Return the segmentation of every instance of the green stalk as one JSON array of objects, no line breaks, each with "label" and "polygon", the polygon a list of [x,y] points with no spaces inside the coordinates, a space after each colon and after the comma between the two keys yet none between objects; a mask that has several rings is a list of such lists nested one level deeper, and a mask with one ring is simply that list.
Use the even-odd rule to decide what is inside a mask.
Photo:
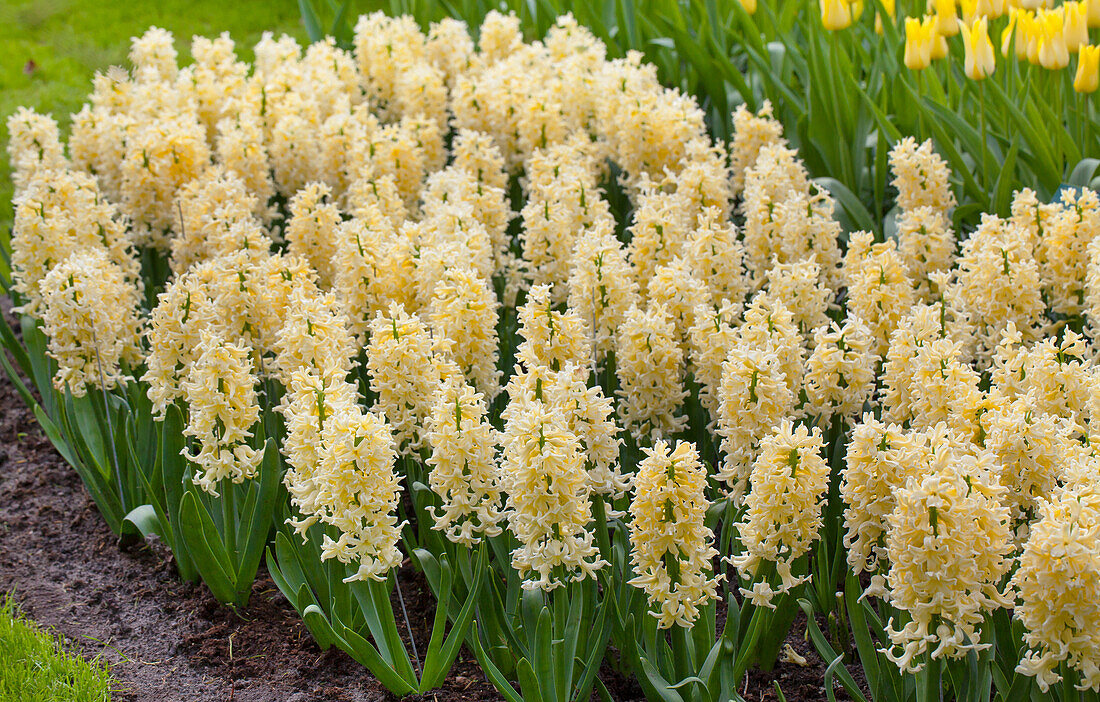
[{"label": "green stalk", "polygon": [[[681,681],[695,674],[695,667],[692,644],[690,640],[690,630],[675,624],[670,631],[674,666],[676,682]],[[681,688],[681,693],[687,692],[687,689]]]},{"label": "green stalk", "polygon": [[942,691],[942,681],[943,665],[942,661],[933,658],[926,653],[926,664],[916,675],[917,691],[917,702],[942,702],[943,698]]},{"label": "green stalk", "polygon": [[610,539],[607,524],[605,501],[603,495],[595,494],[592,498],[592,505],[593,517],[595,524],[597,543],[601,554],[601,558],[609,563],[613,562]]}]

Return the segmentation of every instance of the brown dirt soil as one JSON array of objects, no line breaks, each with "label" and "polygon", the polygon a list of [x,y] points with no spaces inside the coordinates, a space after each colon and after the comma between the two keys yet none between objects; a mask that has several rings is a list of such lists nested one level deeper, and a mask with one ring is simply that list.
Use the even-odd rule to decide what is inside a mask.
[{"label": "brown dirt soil", "polygon": [[[66,639],[69,647],[90,658],[101,657],[109,663],[118,688],[115,701],[344,702],[393,699],[367,671],[337,649],[322,652],[262,567],[248,606],[239,615],[219,606],[205,587],[179,582],[169,551],[156,539],[121,547],[95,509],[76,474],[54,450],[4,374],[0,372],[0,594],[11,592],[28,616]],[[744,695],[751,702],[776,699],[772,681],[778,680],[787,700],[824,700],[823,664],[803,639],[804,619],[795,622],[789,643],[809,661],[809,668],[780,662],[772,673],[751,672]],[[501,700],[468,652],[462,652],[443,688],[426,696],[432,702]],[[425,581],[406,561],[400,576],[414,634],[421,650],[425,647],[434,606]],[[601,676],[617,702],[642,699],[638,684],[611,671],[605,663]]]}]

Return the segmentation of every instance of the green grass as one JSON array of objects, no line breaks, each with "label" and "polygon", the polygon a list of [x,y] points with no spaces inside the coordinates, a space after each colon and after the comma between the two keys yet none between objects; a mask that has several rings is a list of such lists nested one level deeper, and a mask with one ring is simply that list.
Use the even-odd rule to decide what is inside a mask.
[{"label": "green grass", "polygon": [[272,2],[227,2],[223,0],[126,0],[110,3],[69,0],[5,0],[0,3],[0,23],[7,38],[0,42],[0,221],[0,231],[6,232],[12,221],[10,168],[6,151],[7,141],[6,118],[20,106],[30,106],[43,113],[51,113],[66,133],[70,115],[80,109],[90,91],[93,75],[112,65],[125,65],[131,37],[140,35],[152,24],[174,32],[182,64],[190,62],[189,48],[192,35],[215,36],[227,30],[236,41],[240,58],[252,61],[252,48],[265,30],[290,33],[304,42],[306,38],[296,0],[276,0]]},{"label": "green grass", "polygon": [[110,699],[111,681],[106,665],[97,661],[88,662],[79,656],[65,652],[50,635],[23,618],[10,598],[5,598],[0,605],[0,699],[24,702],[92,702]]}]

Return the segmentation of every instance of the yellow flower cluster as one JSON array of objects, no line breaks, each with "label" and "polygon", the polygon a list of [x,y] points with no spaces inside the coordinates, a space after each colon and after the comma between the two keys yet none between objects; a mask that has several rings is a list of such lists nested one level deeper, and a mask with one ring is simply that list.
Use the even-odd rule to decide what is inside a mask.
[{"label": "yellow flower cluster", "polygon": [[378,396],[377,408],[386,418],[394,433],[397,444],[402,453],[418,452],[425,438],[423,429],[425,421],[431,412],[434,394],[441,379],[440,368],[433,350],[433,340],[427,327],[419,317],[408,315],[400,306],[393,304],[386,315],[379,313],[370,323],[370,342],[366,349],[367,365],[371,380],[371,388]]},{"label": "yellow flower cluster", "polygon": [[718,551],[712,547],[713,533],[705,525],[706,510],[711,505],[705,494],[706,472],[693,445],[686,442],[677,442],[674,450],[663,440],[658,440],[652,448],[642,449],[647,456],[639,463],[630,510],[631,559],[636,576],[629,583],[645,591],[660,628],[676,626],[690,627],[699,616],[699,608],[715,598],[719,578],[713,576],[711,562]]},{"label": "yellow flower cluster", "polygon": [[197,452],[184,448],[181,454],[199,468],[192,480],[201,488],[216,497],[218,481],[228,478],[236,484],[255,477],[264,452],[247,445],[260,415],[250,357],[251,349],[242,344],[229,343],[204,329],[195,351],[196,357],[180,387],[187,405],[187,423],[182,433],[197,440],[199,448]]},{"label": "yellow flower cluster", "polygon": [[679,344],[675,325],[670,318],[664,305],[656,303],[644,310],[634,307],[630,309],[618,331],[616,350],[616,373],[619,383],[619,413],[624,425],[639,443],[648,437],[659,438],[672,435],[686,428],[688,417],[678,412],[686,393],[683,385],[684,365],[683,352]]},{"label": "yellow flower cluster", "polygon": [[554,589],[568,580],[580,580],[594,576],[595,571],[606,565],[593,542],[593,533],[587,528],[591,519],[589,479],[585,467],[585,454],[580,441],[568,427],[565,416],[552,405],[538,400],[524,403],[522,410],[508,417],[503,436],[502,486],[506,495],[509,527],[519,544],[512,554],[512,566],[521,574],[524,589]]},{"label": "yellow flower cluster", "polygon": [[893,619],[885,627],[892,645],[886,653],[902,670],[913,672],[923,667],[925,653],[933,659],[963,657],[968,651],[986,648],[977,629],[989,611],[1012,604],[999,590],[1000,579],[1009,571],[1011,546],[1008,509],[1001,503],[1005,490],[997,481],[994,454],[957,440],[950,430],[940,424],[925,438],[929,445],[927,460],[894,491],[895,508],[887,517],[886,549],[890,564],[886,579],[890,604],[907,613],[909,621],[898,630]]},{"label": "yellow flower cluster", "polygon": [[616,331],[622,324],[628,311],[639,302],[638,284],[621,244],[614,234],[614,224],[603,219],[600,224],[592,229],[587,235],[578,237],[573,251],[568,282],[568,306],[579,314],[592,334],[597,361],[602,362],[615,346]]},{"label": "yellow flower cluster", "polygon": [[857,318],[849,318],[842,327],[833,322],[814,331],[814,349],[808,360],[804,383],[807,397],[806,412],[824,422],[834,417],[852,419],[860,414],[866,401],[871,398],[875,382],[875,358],[872,352],[873,340],[869,329]]},{"label": "yellow flower cluster", "polygon": [[925,206],[930,207],[944,215],[948,215],[957,202],[950,188],[948,168],[946,162],[933,150],[931,139],[918,145],[913,137],[907,137],[898,142],[889,152],[889,162],[894,177],[891,183],[898,191],[897,202],[899,207],[906,212]]},{"label": "yellow flower cluster", "polygon": [[60,137],[57,123],[48,115],[41,115],[28,108],[20,107],[8,119],[6,123],[10,138],[7,149],[11,161],[13,182],[17,196],[40,172],[63,170],[69,166]]},{"label": "yellow flower cluster", "polygon": [[752,466],[750,491],[745,499],[746,509],[744,518],[736,525],[745,551],[730,559],[743,578],[750,580],[761,577],[763,564],[773,564],[781,582],[775,589],[767,579],[760,579],[751,590],[742,588],[741,592],[759,606],[775,607],[772,598],[790,590],[806,580],[807,576],[796,576],[791,572],[794,561],[806,554],[817,537],[822,524],[821,508],[828,488],[830,468],[822,455],[823,439],[819,429],[808,430],[804,425],[796,426],[786,417],[761,441],[760,454]]},{"label": "yellow flower cluster", "polygon": [[426,437],[433,452],[426,462],[431,466],[429,485],[443,501],[442,510],[431,509],[434,528],[444,532],[449,540],[468,547],[479,542],[482,536],[492,537],[502,533],[499,524],[503,517],[501,478],[496,459],[497,432],[488,421],[484,397],[458,378],[449,378],[440,388],[427,421],[429,429]]},{"label": "yellow flower cluster", "polygon": [[517,360],[529,369],[543,366],[555,371],[562,371],[569,365],[586,376],[593,358],[588,328],[584,320],[575,310],[568,309],[564,312],[553,309],[550,287],[545,285],[536,285],[529,293],[527,301],[518,309],[519,333],[523,338],[516,352]]},{"label": "yellow flower cluster", "polygon": [[256,213],[260,208],[260,201],[235,172],[216,166],[207,170],[198,178],[185,184],[178,192],[180,217],[173,227],[175,234],[170,242],[170,262],[174,272],[182,273],[195,264],[239,251],[263,252],[270,249],[272,243]]},{"label": "yellow flower cluster", "polygon": [[901,426],[876,420],[872,414],[865,414],[861,422],[854,427],[847,448],[846,464],[843,472],[840,493],[845,505],[844,519],[846,531],[844,539],[849,567],[856,573],[868,571],[874,574],[872,594],[882,594],[883,588],[882,576],[877,573],[879,566],[886,563],[887,555],[884,538],[888,526],[885,520],[895,507],[894,491],[905,483],[908,476],[916,474],[923,444],[919,437],[906,432]]},{"label": "yellow flower cluster", "polygon": [[723,364],[718,394],[719,404],[717,427],[725,459],[716,476],[726,482],[734,499],[738,500],[745,493],[753,466],[766,432],[795,410],[795,398],[786,381],[786,377],[775,356],[750,346],[738,343],[730,349],[727,360]]},{"label": "yellow flower cluster", "polygon": [[[127,282],[139,290],[143,289],[139,262],[133,251],[131,236],[125,220],[101,192],[95,177],[85,173],[66,170],[44,170],[24,183],[14,201],[14,223],[11,242],[12,254],[11,258],[13,291],[21,295],[22,303],[15,311],[40,317],[41,294],[40,283],[50,270],[73,254],[95,250],[104,252],[106,259],[120,269]],[[14,137],[9,147],[16,143]],[[18,156],[12,158],[18,164]]]},{"label": "yellow flower cluster", "polygon": [[103,248],[90,248],[72,254],[50,270],[39,283],[43,328],[48,340],[47,354],[58,363],[53,383],[58,390],[71,392],[76,398],[85,395],[89,386],[108,390],[130,378],[121,364],[136,368],[142,361],[141,339],[143,334],[143,322],[139,317],[140,295],[118,266],[112,262]]},{"label": "yellow flower cluster", "polygon": [[[1078,689],[1100,691],[1100,580],[1100,555],[1095,547],[1100,537],[1100,492],[1094,483],[1063,489],[1041,503],[1033,530],[1023,549],[1012,583],[1018,598],[1013,614],[1025,627],[1024,641],[1029,648],[1017,667],[1017,671],[1035,678],[1043,693],[1063,679],[1057,670],[1063,662],[1076,669],[1080,676]],[[1096,468],[1094,464],[1090,469],[1095,477]]]}]

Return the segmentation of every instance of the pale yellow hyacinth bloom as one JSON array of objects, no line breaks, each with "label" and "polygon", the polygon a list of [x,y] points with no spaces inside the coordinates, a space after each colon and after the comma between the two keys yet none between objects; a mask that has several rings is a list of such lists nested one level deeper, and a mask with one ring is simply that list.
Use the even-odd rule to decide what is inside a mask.
[{"label": "pale yellow hyacinth bloom", "polygon": [[443,502],[441,509],[428,508],[434,520],[433,528],[443,532],[451,541],[468,547],[480,542],[482,536],[498,536],[502,530],[499,524],[504,516],[500,472],[496,460],[497,433],[488,420],[484,396],[459,378],[452,378],[443,383],[427,418],[428,428],[427,438],[432,452],[426,463],[431,467],[429,485]]},{"label": "pale yellow hyacinth bloom", "polygon": [[181,454],[198,468],[193,477],[194,484],[213,495],[218,496],[217,484],[226,478],[236,484],[255,477],[265,452],[249,446],[253,427],[259,419],[260,410],[255,389],[256,380],[250,359],[251,349],[241,344],[228,342],[216,334],[204,331],[195,350],[197,357],[180,384],[187,407],[187,423],[182,434],[198,441],[198,451],[183,448]]},{"label": "pale yellow hyacinth bloom", "polygon": [[644,310],[632,307],[619,329],[616,347],[616,372],[619,382],[619,414],[624,425],[638,441],[669,436],[686,428],[688,417],[679,411],[687,392],[683,386],[684,373],[684,354],[678,342],[676,328],[663,305],[655,304]]},{"label": "pale yellow hyacinth bloom", "polygon": [[502,486],[507,497],[508,525],[520,545],[512,552],[512,565],[523,580],[523,588],[550,590],[562,585],[567,580],[582,580],[594,576],[596,570],[606,565],[593,542],[593,533],[587,528],[592,518],[584,451],[576,435],[569,431],[563,415],[543,402],[524,403],[524,409],[507,422],[503,436]]},{"label": "pale yellow hyacinth bloom", "polygon": [[1018,600],[1013,612],[1015,619],[1025,626],[1024,641],[1029,648],[1016,668],[1017,672],[1034,677],[1043,693],[1063,680],[1058,666],[1063,662],[1079,672],[1078,690],[1100,690],[1100,521],[1100,493],[1094,483],[1060,489],[1051,498],[1040,503],[1038,518],[1019,558],[1019,564],[1012,581]]},{"label": "pale yellow hyacinth bloom", "polygon": [[636,576],[628,582],[645,591],[651,608],[650,613],[658,619],[658,628],[690,627],[700,615],[700,608],[717,597],[716,587],[720,578],[713,575],[711,562],[717,551],[712,545],[714,535],[705,525],[706,510],[711,505],[705,494],[707,474],[693,445],[687,442],[677,442],[674,450],[663,440],[658,440],[652,449],[642,449],[647,456],[639,463],[630,510],[631,559]]},{"label": "pale yellow hyacinth bloom", "polygon": [[[821,508],[827,493],[830,469],[822,454],[824,446],[822,434],[816,426],[811,432],[803,425],[795,426],[790,419],[783,419],[761,443],[760,454],[752,465],[751,488],[745,500],[746,512],[737,527],[744,549],[743,553],[730,559],[744,580],[752,580],[759,576],[763,563],[774,563],[780,579],[780,585],[764,598],[764,606],[775,607],[772,598],[776,595],[788,592],[809,577],[792,575],[791,568],[795,560],[806,554],[818,536],[822,523]],[[753,591],[742,588],[742,595],[750,596]]]},{"label": "pale yellow hyacinth bloom", "polygon": [[951,438],[950,432],[941,428],[930,439],[929,464],[895,491],[896,506],[888,518],[886,544],[890,567],[887,578],[889,604],[908,613],[910,621],[899,629],[893,619],[885,626],[891,645],[886,653],[903,671],[914,672],[922,668],[925,653],[935,659],[964,657],[968,651],[986,649],[990,644],[982,644],[978,627],[991,610],[1012,604],[999,590],[999,583],[1010,567],[1011,545],[1008,508],[1001,503],[1006,489],[997,482],[995,457],[990,452],[970,449]]},{"label": "pale yellow hyacinth bloom", "polygon": [[104,249],[94,248],[74,253],[54,267],[39,283],[42,309],[42,329],[48,340],[47,353],[58,365],[52,383],[58,391],[68,391],[77,397],[84,396],[91,387],[109,390],[129,378],[121,364],[136,367],[142,361],[141,342],[144,324],[139,317],[140,295],[137,289],[127,281],[122,269],[109,260]]}]

